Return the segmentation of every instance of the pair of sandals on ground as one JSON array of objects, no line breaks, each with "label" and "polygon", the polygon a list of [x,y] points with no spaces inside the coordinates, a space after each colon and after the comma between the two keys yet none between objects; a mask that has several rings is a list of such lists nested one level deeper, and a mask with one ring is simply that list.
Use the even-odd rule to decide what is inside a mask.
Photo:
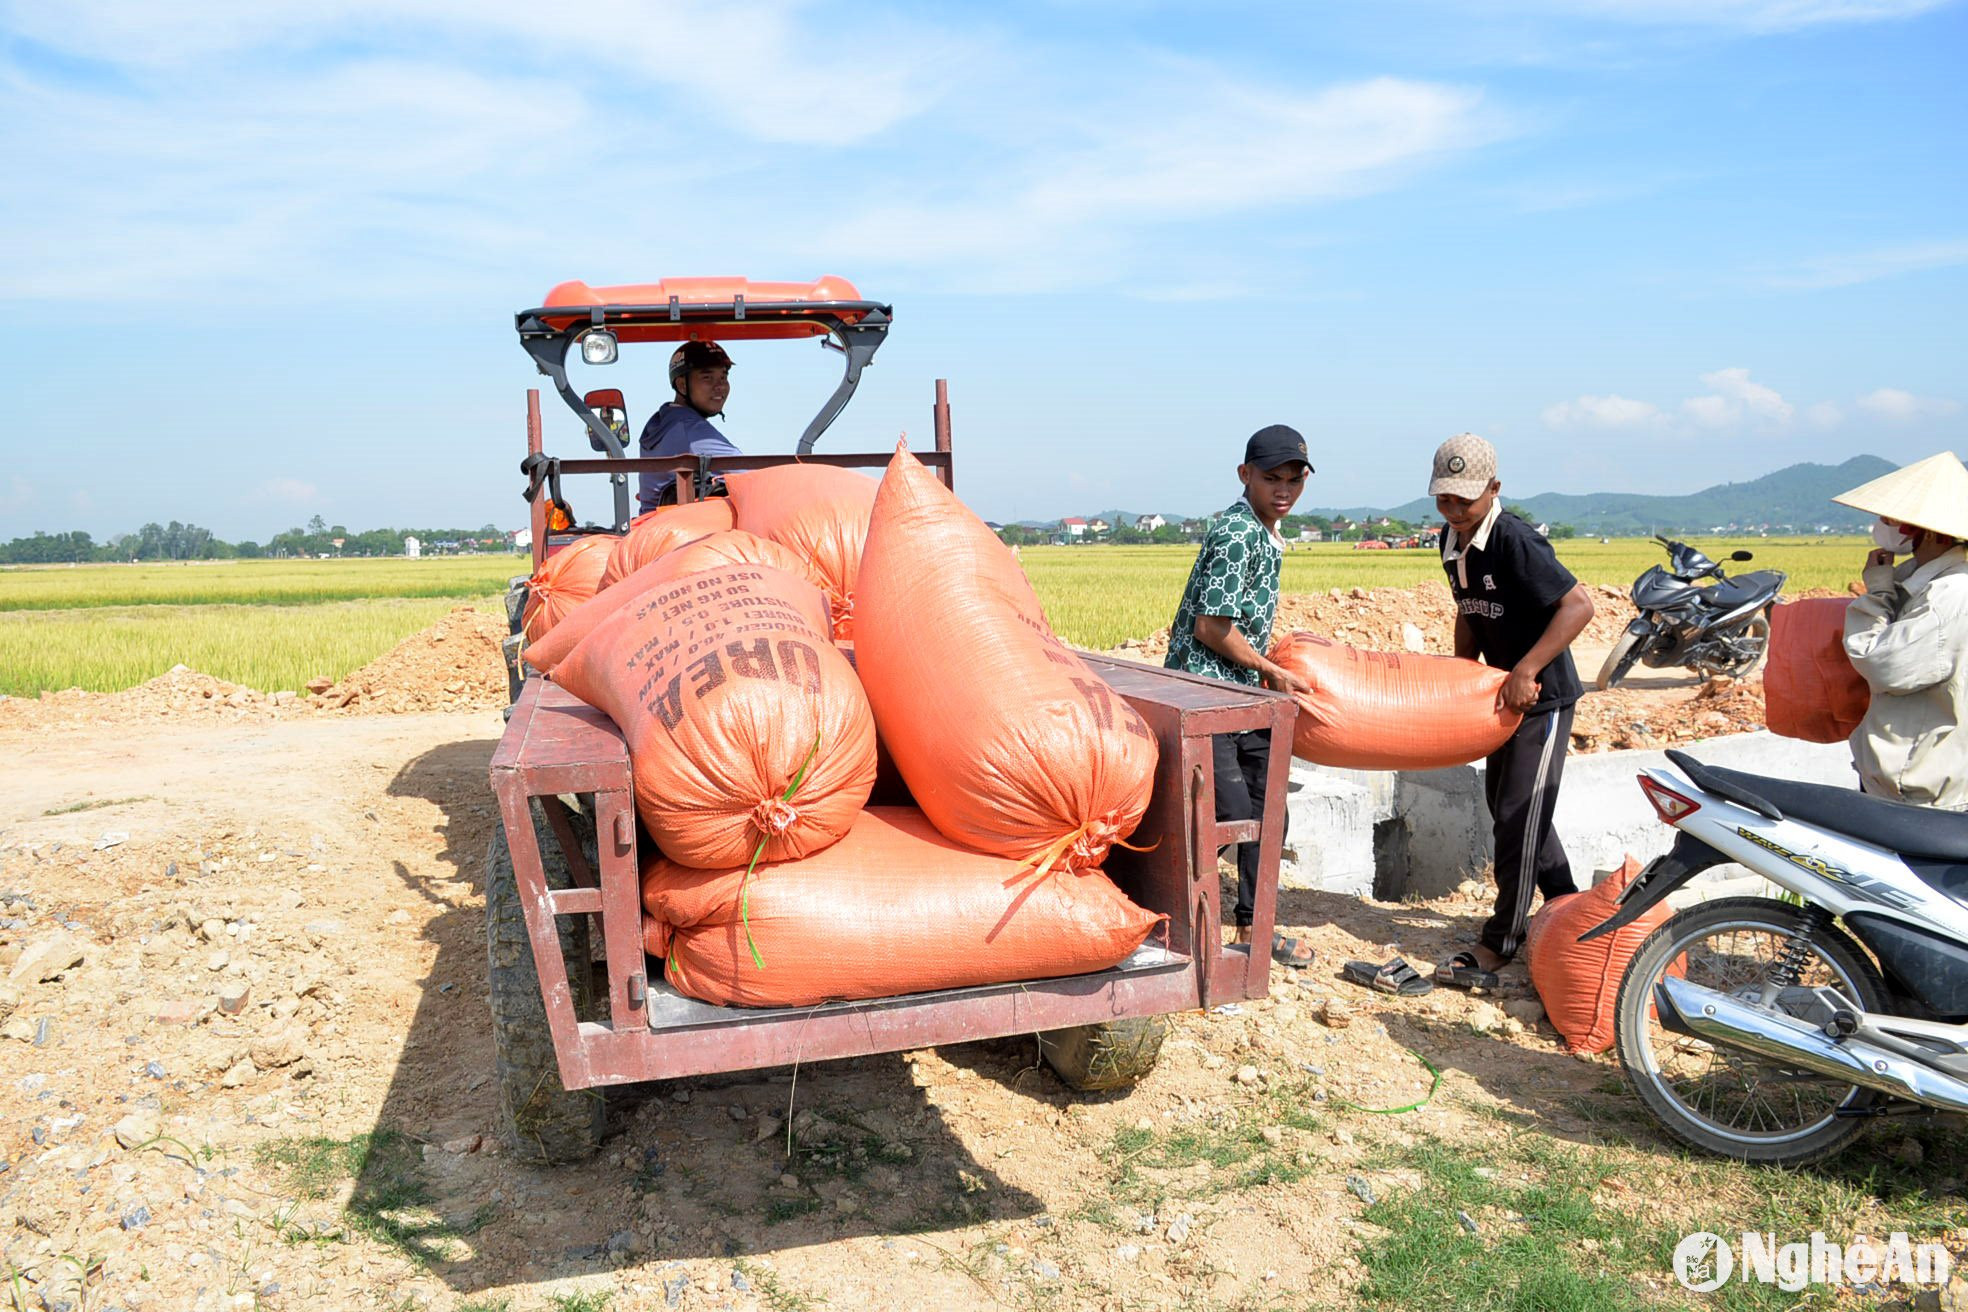
[{"label": "pair of sandals on ground", "polygon": [[[1381,964],[1351,959],[1342,966],[1342,976],[1349,981],[1376,991],[1402,996],[1416,996],[1430,992],[1437,985],[1471,991],[1495,991],[1498,987],[1497,971],[1483,968],[1474,952],[1465,950],[1438,966],[1432,980],[1423,976],[1400,956]],[[1309,940],[1274,933],[1271,952],[1274,961],[1290,969],[1304,969],[1315,963],[1316,953]]]}]

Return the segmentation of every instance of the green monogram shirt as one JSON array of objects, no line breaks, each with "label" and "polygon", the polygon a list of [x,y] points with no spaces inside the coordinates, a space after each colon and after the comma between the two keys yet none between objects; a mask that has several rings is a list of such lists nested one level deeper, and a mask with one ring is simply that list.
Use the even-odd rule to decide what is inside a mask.
[{"label": "green monogram shirt", "polygon": [[1260,672],[1233,664],[1194,638],[1194,626],[1197,615],[1226,617],[1260,655],[1267,652],[1280,589],[1282,550],[1277,538],[1264,525],[1246,499],[1240,499],[1215,518],[1205,536],[1172,625],[1165,667],[1208,677],[1255,686],[1261,684]]}]

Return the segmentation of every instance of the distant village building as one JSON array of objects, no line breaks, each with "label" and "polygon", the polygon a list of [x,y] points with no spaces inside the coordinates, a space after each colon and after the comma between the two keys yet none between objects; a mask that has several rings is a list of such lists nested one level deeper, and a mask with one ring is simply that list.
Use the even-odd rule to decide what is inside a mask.
[{"label": "distant village building", "polygon": [[1185,519],[1181,525],[1181,530],[1185,536],[1192,539],[1201,535],[1207,531],[1208,522],[1200,519]]},{"label": "distant village building", "polygon": [[1301,529],[1298,534],[1297,540],[1301,542],[1320,542],[1324,540],[1324,532],[1316,527],[1307,527]]},{"label": "distant village building", "polygon": [[406,536],[403,541],[404,556],[409,559],[420,559],[422,543],[416,536]]},{"label": "distant village building", "polygon": [[1111,531],[1112,526],[1104,519],[1096,518],[1087,522],[1087,531],[1096,536],[1107,534]]},{"label": "distant village building", "polygon": [[510,531],[507,536],[511,548],[516,551],[530,551],[533,543],[531,526]]},{"label": "distant village building", "polygon": [[1061,521],[1061,527],[1065,535],[1071,538],[1080,538],[1088,532],[1088,526],[1087,521],[1078,517],[1067,517]]},{"label": "distant village building", "polygon": [[1165,518],[1158,514],[1151,514],[1137,517],[1132,527],[1145,532],[1153,532],[1165,526],[1167,522]]}]

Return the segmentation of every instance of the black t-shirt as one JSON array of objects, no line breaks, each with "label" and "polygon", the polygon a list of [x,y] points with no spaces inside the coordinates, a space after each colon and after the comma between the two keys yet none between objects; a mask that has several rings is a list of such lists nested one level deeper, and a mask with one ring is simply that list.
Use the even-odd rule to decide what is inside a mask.
[{"label": "black t-shirt", "polygon": [[[1467,588],[1459,583],[1457,561],[1443,561],[1459,613],[1473,629],[1481,658],[1491,666],[1510,670],[1534,647],[1549,625],[1560,600],[1578,584],[1574,575],[1559,562],[1550,543],[1523,520],[1507,512],[1498,514],[1483,550],[1469,545],[1465,555]],[[1539,673],[1540,697],[1528,714],[1558,709],[1575,703],[1583,691],[1568,647]]]}]

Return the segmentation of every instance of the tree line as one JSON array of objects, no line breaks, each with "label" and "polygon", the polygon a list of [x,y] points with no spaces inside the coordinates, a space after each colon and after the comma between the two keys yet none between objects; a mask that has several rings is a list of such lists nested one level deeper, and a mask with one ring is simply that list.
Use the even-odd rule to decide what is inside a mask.
[{"label": "tree line", "polygon": [[227,542],[201,526],[173,521],[167,524],[149,523],[133,533],[116,534],[99,544],[88,531],[42,532],[0,543],[0,563],[13,564],[205,560],[243,558],[310,558],[322,556],[367,557],[403,555],[405,537],[416,537],[428,555],[510,551],[506,533],[489,523],[475,529],[445,528],[379,528],[356,533],[315,516],[305,525],[276,534],[264,544],[250,540]]}]

